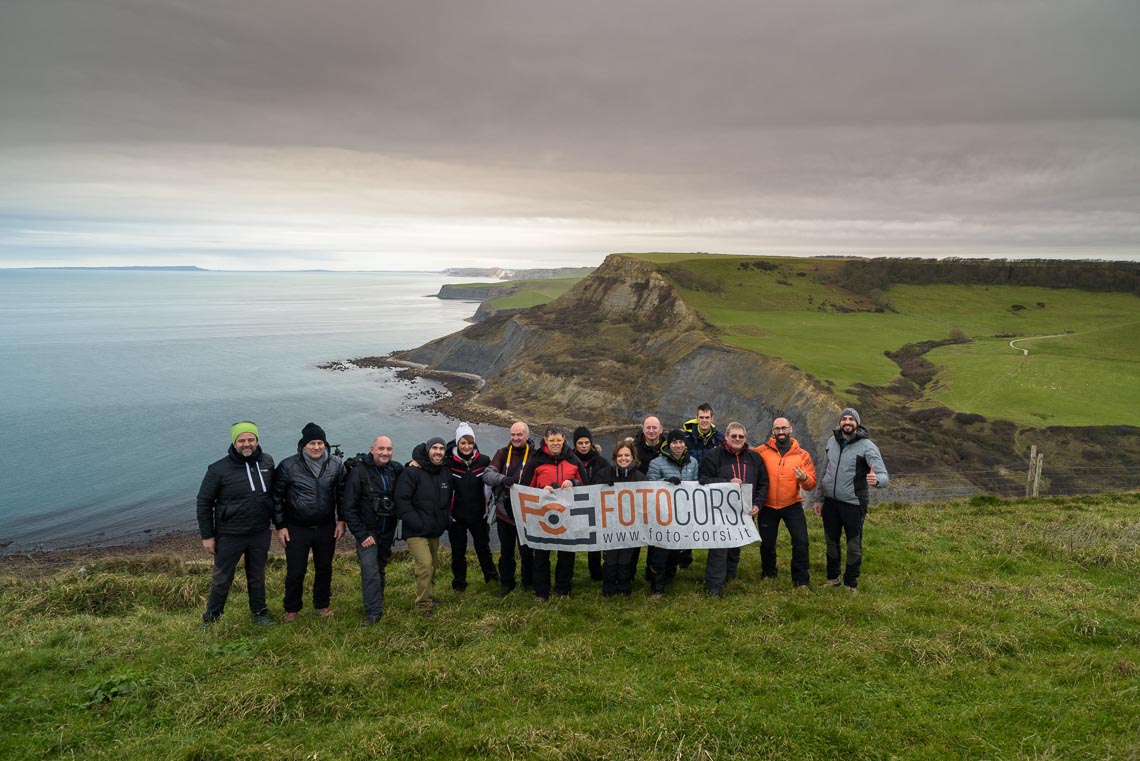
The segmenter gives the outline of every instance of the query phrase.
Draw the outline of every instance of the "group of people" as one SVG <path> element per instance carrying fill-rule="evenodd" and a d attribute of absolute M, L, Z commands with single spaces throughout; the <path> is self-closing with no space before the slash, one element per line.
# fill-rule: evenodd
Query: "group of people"
<path fill-rule="evenodd" d="M 618 442 L 607 460 L 587 427 L 577 427 L 569 439 L 560 425 L 547 426 L 540 441 L 533 442 L 526 422 L 512 424 L 509 442 L 490 456 L 479 452 L 471 426 L 461 422 L 451 442 L 435 436 L 416 446 L 407 465 L 395 460 L 391 438 L 378 435 L 365 455 L 346 460 L 332 454 L 324 430 L 312 422 L 303 427 L 296 452 L 278 464 L 260 448 L 258 427 L 248 420 L 232 425 L 229 453 L 209 466 L 197 496 L 197 516 L 204 549 L 215 558 L 211 587 L 201 627 L 207 628 L 222 615 L 239 560 L 244 558 L 250 610 L 256 624 L 274 625 L 266 604 L 265 572 L 273 525 L 286 557 L 284 621 L 294 621 L 302 609 L 310 554 L 314 565 L 313 607 L 321 617 L 330 617 L 332 565 L 337 540 L 347 531 L 353 535 L 359 564 L 366 625 L 376 624 L 383 616 L 386 569 L 398 531 L 413 559 L 417 610 L 431 617 L 441 536 L 449 534 L 453 590 L 467 589 L 467 546 L 470 537 L 485 583 L 497 583 L 502 598 L 521 586 L 539 601 L 571 596 L 576 553 L 557 550 L 552 586 L 550 552 L 521 543 L 509 499 L 515 485 L 551 490 L 584 485 L 646 481 L 750 484 L 760 542 L 762 578 L 777 577 L 776 541 L 781 520 L 791 538 L 791 577 L 794 589 L 806 592 L 809 584 L 808 532 L 802 492 L 815 490 L 814 512 L 822 517 L 826 543 L 827 585 L 857 590 L 862 558 L 862 532 L 870 487 L 884 488 L 890 479 L 880 452 L 853 408 L 845 408 L 826 443 L 824 468 L 818 479 L 811 455 L 798 444 L 788 417 L 776 417 L 768 440 L 749 448 L 747 429 L 735 421 L 721 431 L 715 426 L 712 406 L 701 404 L 694 419 L 667 433 L 656 416 L 646 417 L 638 434 Z M 641 547 L 587 553 L 590 576 L 607 596 L 632 594 Z M 645 577 L 651 595 L 661 596 L 678 571 L 692 565 L 692 551 L 647 546 Z M 718 598 L 737 573 L 741 548 L 711 548 L 705 564 L 705 591 Z M 497 565 L 489 543 L 493 524 L 501 547 Z"/>

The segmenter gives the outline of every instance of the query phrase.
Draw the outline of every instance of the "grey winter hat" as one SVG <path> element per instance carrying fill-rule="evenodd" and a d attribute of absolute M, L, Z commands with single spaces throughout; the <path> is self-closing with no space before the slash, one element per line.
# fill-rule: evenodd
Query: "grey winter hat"
<path fill-rule="evenodd" d="M 843 409 L 840 414 L 840 419 L 844 416 L 849 415 L 853 417 L 858 425 L 861 425 L 861 418 L 858 412 L 853 408 L 848 407 Z"/>
<path fill-rule="evenodd" d="M 430 450 L 432 446 L 438 444 L 442 446 L 446 446 L 446 443 L 442 437 L 437 436 L 428 439 L 425 443 L 425 448 Z"/>

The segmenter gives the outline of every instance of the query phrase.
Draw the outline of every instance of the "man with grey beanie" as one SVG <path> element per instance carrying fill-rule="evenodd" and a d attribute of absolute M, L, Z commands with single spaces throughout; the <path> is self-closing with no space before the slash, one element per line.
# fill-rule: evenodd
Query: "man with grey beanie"
<path fill-rule="evenodd" d="M 452 476 L 444 464 L 446 448 L 443 438 L 434 436 L 415 448 L 412 462 L 402 472 L 397 482 L 395 492 L 396 514 L 403 523 L 403 534 L 413 559 L 413 568 L 416 584 L 416 607 L 425 617 L 430 617 L 435 603 L 433 594 L 435 573 L 438 567 L 439 538 L 447 529 L 451 521 L 450 510 L 453 492 Z"/>
<path fill-rule="evenodd" d="M 867 487 L 884 488 L 889 482 L 889 475 L 878 447 L 870 440 L 868 430 L 862 426 L 859 414 L 854 408 L 845 408 L 840 413 L 839 426 L 826 442 L 824 470 L 817 481 L 818 494 L 824 498 L 813 505 L 816 514 L 822 516 L 826 540 L 827 586 L 838 587 L 841 583 L 853 594 L 856 590 L 861 569 L 862 553 L 862 530 L 867 511 L 869 493 Z M 847 562 L 840 581 L 842 550 L 839 542 L 841 534 L 846 534 Z"/>

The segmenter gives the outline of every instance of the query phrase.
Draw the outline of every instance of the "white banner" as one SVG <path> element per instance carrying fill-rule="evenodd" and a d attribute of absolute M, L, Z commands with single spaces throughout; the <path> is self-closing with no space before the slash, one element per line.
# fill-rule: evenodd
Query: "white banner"
<path fill-rule="evenodd" d="M 601 485 L 556 489 L 552 492 L 518 485 L 511 489 L 511 504 L 521 543 L 536 549 L 588 551 L 652 545 L 671 549 L 739 547 L 759 541 L 756 525 L 748 512 L 751 508 L 751 485 L 721 483 L 702 486 L 692 481 L 676 486 L 663 482 L 630 482 L 613 486 Z"/>

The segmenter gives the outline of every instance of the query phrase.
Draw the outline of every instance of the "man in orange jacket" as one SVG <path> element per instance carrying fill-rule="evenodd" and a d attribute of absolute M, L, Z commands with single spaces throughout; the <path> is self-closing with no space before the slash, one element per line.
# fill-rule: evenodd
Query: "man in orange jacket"
<path fill-rule="evenodd" d="M 802 503 L 801 489 L 812 490 L 816 485 L 816 475 L 811 456 L 792 437 L 793 429 L 788 418 L 780 417 L 773 421 L 772 438 L 753 450 L 759 454 L 767 469 L 769 486 L 764 505 L 759 514 L 758 529 L 761 541 L 762 578 L 775 578 L 777 574 L 776 544 L 779 522 L 783 520 L 790 536 L 792 548 L 791 571 L 793 587 L 807 589 L 809 582 L 809 557 L 807 525 Z"/>

